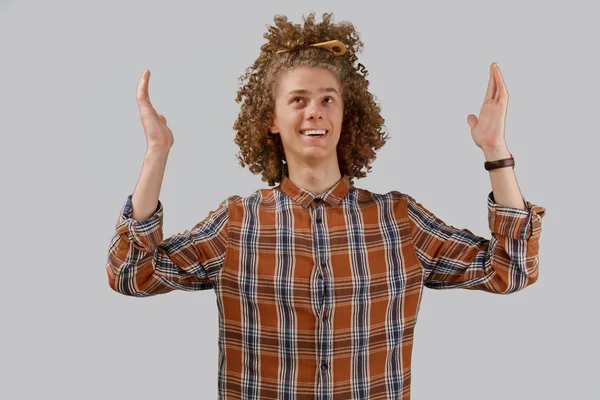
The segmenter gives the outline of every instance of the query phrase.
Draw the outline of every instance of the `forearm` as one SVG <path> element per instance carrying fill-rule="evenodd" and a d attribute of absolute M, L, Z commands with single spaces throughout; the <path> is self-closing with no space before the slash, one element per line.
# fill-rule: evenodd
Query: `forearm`
<path fill-rule="evenodd" d="M 522 195 L 518 186 L 514 170 L 512 167 L 507 167 L 497 168 L 489 171 L 494 199 L 497 205 L 525 209 L 525 205 L 523 201 Z M 485 161 L 493 161 L 510 157 L 511 155 L 507 147 L 500 147 L 502 148 L 484 149 Z"/>
<path fill-rule="evenodd" d="M 168 155 L 168 151 L 148 151 L 145 156 L 142 171 L 132 197 L 132 218 L 136 220 L 143 220 L 148 218 L 155 212 L 158 205 L 158 201 L 161 187 L 166 167 Z"/>

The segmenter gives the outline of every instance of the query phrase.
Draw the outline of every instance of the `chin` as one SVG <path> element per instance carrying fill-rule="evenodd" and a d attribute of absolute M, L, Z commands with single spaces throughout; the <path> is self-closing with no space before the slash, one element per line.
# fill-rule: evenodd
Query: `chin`
<path fill-rule="evenodd" d="M 330 154 L 325 152 L 319 151 L 308 151 L 301 155 L 302 159 L 313 161 L 322 161 L 337 156 L 334 154 Z"/>

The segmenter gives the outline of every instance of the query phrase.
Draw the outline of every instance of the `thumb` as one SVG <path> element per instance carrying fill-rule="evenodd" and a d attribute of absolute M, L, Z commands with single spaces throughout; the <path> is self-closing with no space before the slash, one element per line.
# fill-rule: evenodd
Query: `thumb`
<path fill-rule="evenodd" d="M 467 122 L 471 128 L 473 128 L 477 125 L 478 121 L 478 119 L 475 115 L 471 114 L 469 114 L 467 118 Z"/>

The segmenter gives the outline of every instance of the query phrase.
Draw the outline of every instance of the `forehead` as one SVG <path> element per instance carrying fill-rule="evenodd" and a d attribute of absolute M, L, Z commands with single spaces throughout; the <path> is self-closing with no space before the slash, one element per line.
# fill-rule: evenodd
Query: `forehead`
<path fill-rule="evenodd" d="M 286 95 L 290 92 L 294 92 L 301 91 L 308 94 L 314 94 L 319 93 L 328 88 L 333 88 L 340 93 L 340 86 L 337 76 L 332 72 L 324 68 L 302 66 L 290 69 L 282 73 L 278 81 L 278 96 Z"/>

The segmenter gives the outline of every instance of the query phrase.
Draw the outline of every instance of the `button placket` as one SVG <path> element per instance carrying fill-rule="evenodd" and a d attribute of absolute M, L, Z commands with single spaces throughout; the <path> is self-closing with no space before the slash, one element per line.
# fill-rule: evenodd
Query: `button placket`
<path fill-rule="evenodd" d="M 318 278 L 322 280 L 324 279 L 324 275 L 326 268 L 326 262 L 324 261 L 322 261 L 319 263 L 320 267 L 318 273 Z"/>
<path fill-rule="evenodd" d="M 318 238 L 324 235 L 323 220 L 321 216 L 323 209 L 313 209 L 314 217 L 313 236 L 315 241 L 316 253 L 316 257 L 318 261 L 318 271 L 317 275 L 320 292 L 319 300 L 320 310 L 320 315 L 324 314 L 323 313 L 325 298 L 327 289 L 324 282 L 325 269 L 327 264 L 324 260 L 325 254 L 322 243 Z"/>
<path fill-rule="evenodd" d="M 319 341 L 318 346 L 318 353 L 321 359 L 319 366 L 319 386 L 322 386 L 323 393 L 327 393 L 331 387 L 328 358 L 330 357 L 331 345 L 329 314 L 328 296 L 331 294 L 328 291 L 328 280 L 324 278 L 329 275 L 328 267 L 327 234 L 327 230 L 325 226 L 326 210 L 322 199 L 315 198 L 313 204 L 315 206 L 310 208 L 312 220 L 312 228 L 314 244 L 314 254 L 317 271 L 316 288 L 316 302 L 318 306 L 317 325 Z"/>

